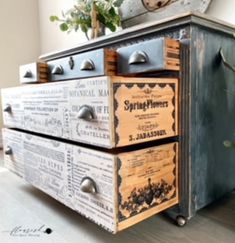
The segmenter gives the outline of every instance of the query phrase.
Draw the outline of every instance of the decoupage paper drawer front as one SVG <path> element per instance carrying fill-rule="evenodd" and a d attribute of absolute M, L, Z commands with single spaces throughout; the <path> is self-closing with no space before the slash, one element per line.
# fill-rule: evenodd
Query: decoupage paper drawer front
<path fill-rule="evenodd" d="M 103 76 L 95 78 L 83 79 L 71 81 L 43 84 L 6 89 L 2 90 L 3 119 L 6 126 L 17 128 L 53 136 L 109 148 L 118 147 L 145 142 L 178 135 L 178 79 L 173 79 L 114 77 Z"/>
<path fill-rule="evenodd" d="M 11 132 L 11 130 L 2 129 L 2 133 L 4 152 L 4 164 L 6 168 L 13 172 L 21 177 L 24 177 L 24 169 L 23 150 L 23 144 L 22 135 L 24 134 L 17 132 Z"/>
<path fill-rule="evenodd" d="M 15 159 L 15 163 L 23 166 L 23 176 L 25 180 L 67 206 L 77 211 L 93 221 L 94 221 L 110 231 L 115 232 L 116 225 L 115 214 L 115 194 L 114 175 L 115 171 L 114 166 L 114 156 L 97 151 L 56 141 L 51 139 L 47 139 L 21 132 L 14 131 L 9 129 L 3 129 L 4 149 L 11 146 L 12 154 L 5 154 L 5 161 L 9 161 L 13 159 L 18 152 L 17 145 L 12 142 L 21 137 L 22 148 L 21 149 L 22 156 Z M 83 179 L 88 177 L 95 180 L 95 187 L 98 193 L 86 193 L 81 190 L 81 183 Z"/>
<path fill-rule="evenodd" d="M 15 159 L 16 164 L 20 164 L 23 168 L 22 176 L 30 183 L 53 197 L 111 232 L 115 233 L 126 228 L 178 203 L 178 147 L 177 143 L 172 143 L 154 147 L 115 154 L 108 153 L 60 142 L 54 140 L 12 130 L 3 129 L 4 147 L 5 150 L 10 147 L 12 152 L 11 154 L 5 154 L 5 161 L 9 161 L 14 157 L 18 150 L 15 142 L 20 136 L 22 156 Z"/>
<path fill-rule="evenodd" d="M 97 78 L 98 79 L 72 81 L 68 82 L 61 82 L 44 84 L 6 89 L 2 90 L 3 119 L 6 126 L 11 127 L 18 128 L 39 133 L 72 140 L 88 143 L 96 144 L 101 146 L 110 147 L 110 136 L 109 99 L 109 81 Z M 82 110 L 88 106 L 92 108 L 92 112 L 95 112 L 95 121 L 88 121 L 79 116 Z"/>

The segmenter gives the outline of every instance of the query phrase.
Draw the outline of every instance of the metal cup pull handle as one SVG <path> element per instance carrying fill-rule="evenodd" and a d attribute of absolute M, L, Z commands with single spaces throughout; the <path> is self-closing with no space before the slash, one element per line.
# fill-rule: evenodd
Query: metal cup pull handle
<path fill-rule="evenodd" d="M 4 151 L 5 154 L 8 155 L 12 155 L 13 153 L 12 148 L 9 146 L 8 145 Z"/>
<path fill-rule="evenodd" d="M 85 177 L 83 178 L 82 178 L 80 186 L 80 188 L 82 192 L 94 194 L 97 193 L 97 189 L 95 181 L 91 178 L 89 177 Z"/>
<path fill-rule="evenodd" d="M 78 117 L 79 119 L 83 119 L 87 121 L 90 121 L 95 119 L 95 115 L 93 110 L 92 107 L 91 107 L 87 105 L 82 105 L 84 106 L 81 106 L 78 112 Z"/>
<path fill-rule="evenodd" d="M 228 62 L 224 55 L 222 48 L 222 46 L 219 51 L 220 56 L 222 61 L 224 65 L 234 72 L 235 72 L 235 66 L 229 63 L 229 60 Z"/>
<path fill-rule="evenodd" d="M 4 112 L 6 112 L 10 113 L 12 110 L 12 108 L 10 104 L 6 104 L 4 108 L 3 109 Z"/>
<path fill-rule="evenodd" d="M 95 70 L 95 65 L 92 60 L 88 59 L 84 59 L 86 60 L 83 60 L 80 66 L 80 70 L 83 71 L 90 71 Z"/>
<path fill-rule="evenodd" d="M 142 51 L 136 51 L 132 53 L 129 58 L 128 63 L 129 65 L 140 64 L 147 63 L 148 59 L 148 57 L 146 53 Z"/>
<path fill-rule="evenodd" d="M 63 67 L 61 65 L 57 65 L 59 66 L 55 66 L 52 70 L 51 73 L 55 75 L 62 75 L 64 72 Z"/>
<path fill-rule="evenodd" d="M 27 70 L 23 76 L 23 78 L 32 78 L 33 75 L 32 74 L 31 70 Z"/>

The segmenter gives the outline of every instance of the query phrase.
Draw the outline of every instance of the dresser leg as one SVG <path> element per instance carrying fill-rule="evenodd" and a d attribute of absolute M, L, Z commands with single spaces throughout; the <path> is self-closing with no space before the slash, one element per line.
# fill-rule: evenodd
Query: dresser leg
<path fill-rule="evenodd" d="M 187 224 L 187 220 L 184 216 L 178 215 L 176 218 L 176 222 L 178 226 L 182 227 L 186 225 Z"/>

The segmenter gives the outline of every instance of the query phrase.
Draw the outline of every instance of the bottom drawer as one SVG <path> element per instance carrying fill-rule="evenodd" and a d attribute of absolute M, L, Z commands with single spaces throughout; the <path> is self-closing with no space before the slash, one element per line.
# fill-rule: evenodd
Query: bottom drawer
<path fill-rule="evenodd" d="M 7 167 L 21 176 L 30 183 L 81 214 L 113 233 L 124 229 L 178 203 L 178 143 L 171 143 L 138 150 L 134 150 L 123 152 L 109 153 L 53 140 L 17 131 L 7 129 L 3 129 L 3 137 L 5 153 L 5 162 Z"/>

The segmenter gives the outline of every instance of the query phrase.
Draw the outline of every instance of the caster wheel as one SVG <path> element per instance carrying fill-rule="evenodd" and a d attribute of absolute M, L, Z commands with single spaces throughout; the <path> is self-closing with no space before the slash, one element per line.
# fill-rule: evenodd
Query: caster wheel
<path fill-rule="evenodd" d="M 187 219 L 183 216 L 177 216 L 176 221 L 177 225 L 181 227 L 185 226 L 187 222 Z"/>

